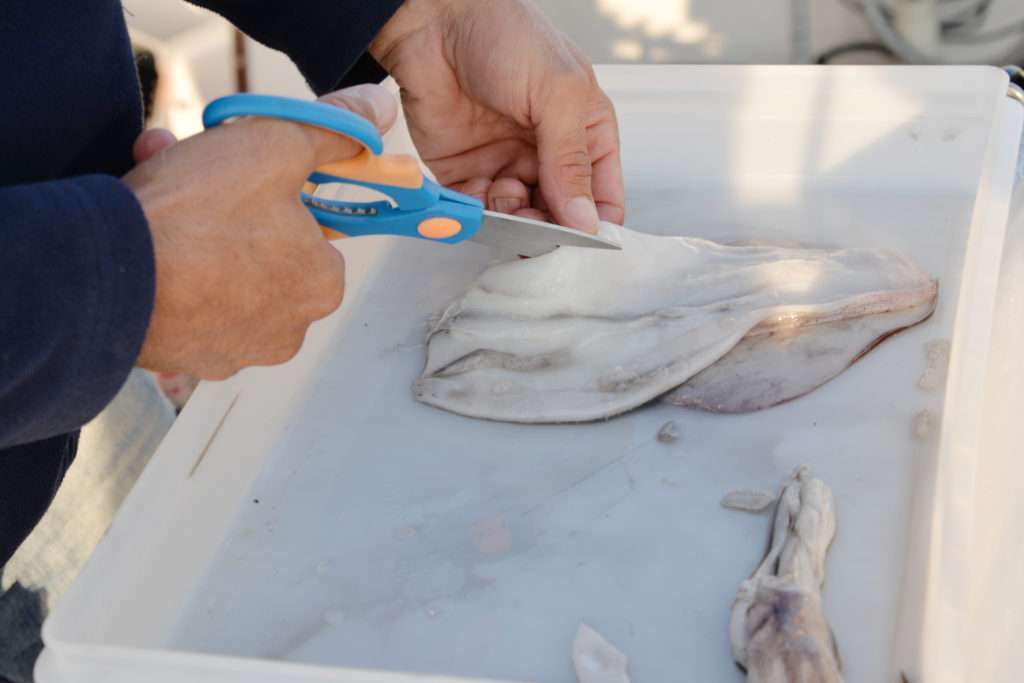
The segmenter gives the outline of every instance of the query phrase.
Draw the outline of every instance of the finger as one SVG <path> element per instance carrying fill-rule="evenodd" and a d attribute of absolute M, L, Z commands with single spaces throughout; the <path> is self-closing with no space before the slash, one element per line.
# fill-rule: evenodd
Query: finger
<path fill-rule="evenodd" d="M 539 163 L 535 148 L 528 148 L 521 154 L 508 163 L 506 166 L 499 170 L 495 177 L 498 178 L 508 177 L 517 179 L 524 184 L 531 187 L 537 185 L 539 181 Z"/>
<path fill-rule="evenodd" d="M 317 281 L 317 295 L 314 300 L 316 304 L 312 311 L 313 319 L 318 320 L 329 315 L 339 308 L 343 302 L 346 286 L 346 268 L 343 254 L 324 240 L 322 251 L 322 264 Z"/>
<path fill-rule="evenodd" d="M 204 368 L 196 371 L 196 376 L 198 379 L 216 382 L 229 379 L 239 372 L 243 368 L 233 364 L 223 363 Z"/>
<path fill-rule="evenodd" d="M 355 113 L 367 119 L 383 132 L 390 129 L 397 117 L 397 101 L 383 86 L 368 84 L 332 92 L 321 97 L 320 101 Z M 302 126 L 303 130 L 312 142 L 315 153 L 315 165 L 319 166 L 332 162 L 352 158 L 363 151 L 363 146 L 352 139 L 327 130 L 312 126 Z"/>
<path fill-rule="evenodd" d="M 295 221 L 309 224 L 309 235 L 293 236 L 290 254 L 297 269 L 293 267 L 278 279 L 285 282 L 290 277 L 299 277 L 302 284 L 292 291 L 296 294 L 290 305 L 292 316 L 289 320 L 292 333 L 299 333 L 299 345 L 309 325 L 332 314 L 342 305 L 346 290 L 346 266 L 344 255 L 327 240 L 323 238 L 322 231 L 310 214 L 304 208 L 297 208 Z"/>
<path fill-rule="evenodd" d="M 531 202 L 530 206 L 543 212 L 550 215 L 551 212 L 543 193 L 539 188 L 534 188 L 531 192 Z"/>
<path fill-rule="evenodd" d="M 264 350 L 256 357 L 251 360 L 249 364 L 255 367 L 272 367 L 286 363 L 293 359 L 301 349 L 304 342 L 304 333 L 300 339 L 296 334 L 287 341 L 276 347 Z"/>
<path fill-rule="evenodd" d="M 322 229 L 305 209 L 296 205 L 295 221 L 309 225 L 308 241 L 298 245 L 306 248 L 299 252 L 303 265 L 303 283 L 306 288 L 305 293 L 297 304 L 307 324 L 325 317 L 334 312 L 342 303 L 345 291 L 346 268 L 343 254 L 324 238 Z"/>
<path fill-rule="evenodd" d="M 152 128 L 144 131 L 139 135 L 134 144 L 132 152 L 135 163 L 140 164 L 146 161 L 165 149 L 175 144 L 177 140 L 175 136 L 171 131 L 161 128 Z"/>
<path fill-rule="evenodd" d="M 611 122 L 603 123 L 591 129 L 591 157 L 593 161 L 593 174 L 592 189 L 599 215 L 602 220 L 621 225 L 625 218 L 625 195 L 621 162 L 619 134 L 613 110 L 610 110 Z"/>
<path fill-rule="evenodd" d="M 548 214 L 539 210 L 531 208 L 524 208 L 526 209 L 521 209 L 515 212 L 514 215 L 519 217 L 546 222 L 552 222 L 552 217 Z"/>
<path fill-rule="evenodd" d="M 558 92 L 545 100 L 537 115 L 537 138 L 540 167 L 540 187 L 557 220 L 564 225 L 591 233 L 597 233 L 599 218 L 592 192 L 592 168 L 588 143 L 585 110 L 591 93 L 577 85 L 557 88 Z"/>
<path fill-rule="evenodd" d="M 450 188 L 456 191 L 471 196 L 481 201 L 486 203 L 487 195 L 492 183 L 491 178 L 482 177 L 478 177 L 455 185 Z"/>
<path fill-rule="evenodd" d="M 514 178 L 499 178 L 490 187 L 487 193 L 486 204 L 490 210 L 511 214 L 518 210 L 529 207 L 529 200 L 530 190 L 524 183 Z"/>
<path fill-rule="evenodd" d="M 319 98 L 319 101 L 353 112 L 373 122 L 381 133 L 387 133 L 393 126 L 398 116 L 398 106 L 396 98 L 385 87 L 375 84 L 362 84 L 325 94 Z"/>
<path fill-rule="evenodd" d="M 520 139 L 508 138 L 477 147 L 451 156 L 437 159 L 425 159 L 428 165 L 442 185 L 451 186 L 478 177 L 496 178 L 500 175 L 517 177 L 530 184 L 529 173 L 536 174 L 536 159 L 532 150 L 528 143 Z"/>

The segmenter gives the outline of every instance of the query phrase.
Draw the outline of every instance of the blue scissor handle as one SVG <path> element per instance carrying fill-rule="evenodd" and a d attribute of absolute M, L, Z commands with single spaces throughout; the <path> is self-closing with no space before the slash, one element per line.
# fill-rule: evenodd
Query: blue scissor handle
<path fill-rule="evenodd" d="M 208 105 L 203 114 L 204 125 L 209 128 L 237 116 L 266 116 L 320 127 L 356 140 L 366 147 L 366 151 L 355 158 L 322 167 L 309 176 L 309 182 L 315 185 L 334 183 L 362 186 L 383 194 L 393 201 L 351 202 L 324 199 L 305 192 L 301 194 L 302 201 L 323 227 L 352 236 L 373 235 L 397 235 L 453 244 L 468 240 L 478 231 L 483 218 L 483 204 L 475 198 L 446 189 L 424 177 L 417 162 L 412 157 L 382 156 L 383 142 L 375 126 L 361 116 L 327 104 L 266 95 L 240 94 L 221 98 Z"/>
<path fill-rule="evenodd" d="M 229 119 L 244 116 L 260 116 L 292 121 L 315 126 L 355 139 L 376 155 L 383 153 L 383 143 L 380 133 L 372 123 L 356 114 L 325 103 L 275 96 L 245 93 L 222 97 L 210 103 L 203 112 L 203 124 L 205 128 L 211 128 Z"/>

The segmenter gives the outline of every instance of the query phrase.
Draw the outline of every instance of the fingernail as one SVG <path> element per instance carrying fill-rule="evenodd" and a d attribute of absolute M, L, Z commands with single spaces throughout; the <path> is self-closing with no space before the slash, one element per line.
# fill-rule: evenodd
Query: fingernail
<path fill-rule="evenodd" d="M 501 197 L 493 199 L 494 210 L 503 213 L 510 214 L 522 208 L 524 208 L 522 199 L 517 198 L 510 198 Z"/>
<path fill-rule="evenodd" d="M 593 200 L 588 197 L 581 196 L 572 199 L 566 203 L 563 212 L 567 226 L 582 230 L 591 234 L 597 234 L 599 226 L 599 216 Z"/>
<path fill-rule="evenodd" d="M 384 87 L 374 84 L 362 84 L 348 89 L 350 94 L 368 103 L 373 112 L 375 121 L 379 123 L 384 120 L 392 107 L 394 98 Z"/>

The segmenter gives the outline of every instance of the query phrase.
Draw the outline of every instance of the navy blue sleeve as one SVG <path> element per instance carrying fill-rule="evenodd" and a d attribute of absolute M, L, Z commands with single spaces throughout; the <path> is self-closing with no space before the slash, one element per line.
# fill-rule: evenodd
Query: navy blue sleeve
<path fill-rule="evenodd" d="M 189 0 L 195 4 L 216 11 L 254 39 L 289 56 L 301 71 L 314 92 L 321 94 L 347 85 L 384 80 L 387 74 L 367 53 L 367 49 L 376 34 L 402 4 L 401 0 Z"/>
<path fill-rule="evenodd" d="M 73 463 L 80 433 L 73 432 L 45 440 L 5 449 L 0 453 L 0 522 L 0 570 L 41 518 L 52 501 L 68 469 Z"/>
<path fill-rule="evenodd" d="M 132 191 L 116 176 L 85 175 L 64 180 L 0 187 L 0 367 L 0 449 L 49 438 L 74 431 L 94 417 L 116 395 L 135 363 L 147 331 L 155 294 L 155 270 L 153 250 L 146 217 Z"/>

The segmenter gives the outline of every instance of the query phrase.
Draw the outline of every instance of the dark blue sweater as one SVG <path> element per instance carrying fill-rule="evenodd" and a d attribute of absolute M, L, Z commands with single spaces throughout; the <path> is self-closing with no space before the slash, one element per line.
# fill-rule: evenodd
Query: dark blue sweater
<path fill-rule="evenodd" d="M 0 11 L 0 314 L 0 567 L 5 563 L 48 506 L 74 456 L 78 430 L 114 397 L 136 361 L 148 324 L 154 298 L 154 260 L 146 218 L 134 196 L 118 178 L 132 167 L 131 148 L 142 127 L 142 104 L 122 7 L 118 0 L 78 0 L 56 4 L 37 0 L 5 0 Z M 317 93 L 347 84 L 381 79 L 384 74 L 365 53 L 369 41 L 400 4 L 400 0 L 205 0 L 196 3 L 221 13 L 254 38 L 291 56 Z"/>

